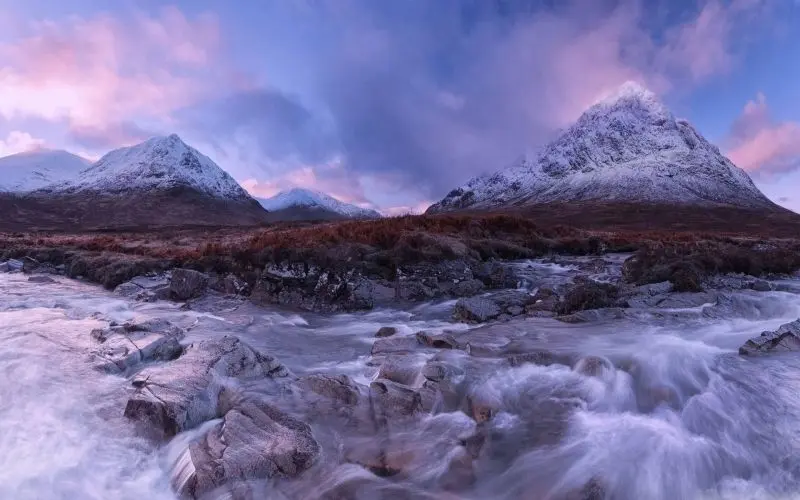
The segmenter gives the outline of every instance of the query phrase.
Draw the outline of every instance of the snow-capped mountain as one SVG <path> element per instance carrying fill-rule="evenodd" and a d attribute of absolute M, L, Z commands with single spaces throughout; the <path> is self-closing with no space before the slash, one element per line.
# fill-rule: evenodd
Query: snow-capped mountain
<path fill-rule="evenodd" d="M 50 191 L 67 193 L 96 192 L 108 195 L 136 191 L 163 191 L 178 188 L 187 188 L 215 198 L 238 200 L 250 200 L 250 196 L 233 178 L 210 159 L 182 141 L 175 133 L 169 136 L 155 137 L 137 145 L 117 149 L 108 153 L 91 166 L 69 181 L 48 187 Z"/>
<path fill-rule="evenodd" d="M 81 171 L 89 167 L 90 162 L 84 158 L 62 150 L 37 149 L 0 158 L 0 192 L 21 194 L 37 190 L 52 184 L 59 183 L 78 176 Z"/>
<path fill-rule="evenodd" d="M 274 212 L 296 208 L 302 208 L 332 213 L 342 217 L 358 219 L 380 218 L 381 214 L 374 210 L 362 208 L 355 205 L 343 202 L 324 193 L 313 190 L 298 188 L 283 191 L 269 198 L 257 200 L 267 211 Z"/>
<path fill-rule="evenodd" d="M 474 178 L 465 185 L 450 192 L 445 198 L 428 209 L 428 214 L 463 209 L 488 209 L 572 201 L 637 202 L 654 204 L 711 205 L 730 205 L 752 208 L 775 206 L 756 187 L 748 175 L 722 155 L 718 148 L 708 142 L 687 121 L 678 119 L 649 91 L 638 84 L 630 82 L 621 87 L 616 94 L 592 106 L 571 127 L 534 157 L 523 157 L 510 167 L 494 174 Z"/>

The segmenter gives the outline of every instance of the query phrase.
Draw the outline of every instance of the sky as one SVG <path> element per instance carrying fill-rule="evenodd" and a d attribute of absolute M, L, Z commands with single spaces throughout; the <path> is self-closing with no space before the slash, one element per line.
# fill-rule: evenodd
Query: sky
<path fill-rule="evenodd" d="M 394 214 L 421 210 L 473 176 L 501 169 L 523 153 L 534 152 L 577 119 L 583 110 L 629 80 L 639 81 L 658 94 L 677 116 L 688 119 L 738 165 L 748 171 L 760 188 L 777 203 L 800 211 L 800 0 L 173 0 L 0 0 L 0 156 L 41 147 L 64 149 L 94 159 L 113 148 L 131 145 L 155 135 L 175 133 L 218 163 L 255 196 L 270 196 L 291 186 L 318 189 L 350 202 Z"/>

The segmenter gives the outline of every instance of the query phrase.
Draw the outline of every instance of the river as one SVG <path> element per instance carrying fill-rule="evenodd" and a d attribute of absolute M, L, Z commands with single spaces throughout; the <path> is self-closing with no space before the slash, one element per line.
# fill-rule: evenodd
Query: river
<path fill-rule="evenodd" d="M 489 360 L 476 388 L 504 409 L 492 419 L 493 448 L 476 461 L 476 482 L 451 498 L 559 498 L 592 481 L 601 481 L 606 499 L 761 499 L 800 498 L 800 355 L 792 353 L 751 358 L 740 357 L 736 350 L 746 339 L 800 317 L 800 296 L 792 292 L 728 292 L 722 302 L 683 309 L 630 311 L 624 318 L 596 323 L 566 324 L 545 318 L 527 320 L 523 327 L 542 347 L 557 353 L 600 356 L 610 363 L 577 370 L 564 365 L 501 367 Z M 135 435 L 121 413 L 131 386 L 125 378 L 96 371 L 89 362 L 90 330 L 115 322 L 161 318 L 187 329 L 186 342 L 234 333 L 253 346 L 275 356 L 294 373 L 343 373 L 366 385 L 375 374 L 369 360 L 375 332 L 382 326 L 397 326 L 400 335 L 455 328 L 448 320 L 453 303 L 426 304 L 407 311 L 383 310 L 360 314 L 328 316 L 264 309 L 233 299 L 213 299 L 187 310 L 169 302 L 142 303 L 127 300 L 96 286 L 55 276 L 53 283 L 33 283 L 23 274 L 0 274 L 0 499 L 173 499 L 170 484 L 172 459 L 186 438 L 180 435 L 172 445 L 160 449 Z M 531 435 L 531 421 L 551 402 L 572 401 L 574 408 L 556 442 Z M 299 477 L 276 498 L 313 498 L 317 477 Z M 461 415 L 447 414 L 440 422 L 460 422 Z M 415 477 L 400 480 L 413 486 Z"/>

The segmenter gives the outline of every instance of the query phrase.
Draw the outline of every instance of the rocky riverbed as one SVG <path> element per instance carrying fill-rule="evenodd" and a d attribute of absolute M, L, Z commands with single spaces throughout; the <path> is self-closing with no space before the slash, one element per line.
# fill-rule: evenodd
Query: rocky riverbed
<path fill-rule="evenodd" d="M 625 279 L 629 254 L 597 257 L 566 257 L 494 263 L 487 275 L 437 275 L 406 280 L 443 292 L 408 300 L 395 285 L 384 297 L 370 287 L 371 310 L 325 313 L 302 310 L 314 296 L 305 292 L 279 307 L 250 296 L 245 282 L 183 269 L 133 278 L 112 292 L 59 275 L 58 269 L 11 261 L 0 264 L 0 358 L 5 384 L 0 385 L 0 498 L 377 499 L 422 498 L 582 499 L 785 498 L 800 488 L 800 442 L 796 428 L 800 425 L 800 354 L 800 280 L 790 276 L 721 275 L 701 278 L 694 292 L 676 292 L 676 282 L 637 284 Z M 297 277 L 274 273 L 284 286 Z M 497 278 L 496 286 L 486 286 L 487 276 Z"/>

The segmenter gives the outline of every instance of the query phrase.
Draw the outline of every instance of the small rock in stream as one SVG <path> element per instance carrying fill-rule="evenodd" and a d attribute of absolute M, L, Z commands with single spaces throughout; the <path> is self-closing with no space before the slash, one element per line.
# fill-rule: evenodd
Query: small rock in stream
<path fill-rule="evenodd" d="M 765 331 L 760 336 L 749 339 L 744 345 L 739 348 L 740 355 L 751 355 L 770 352 L 776 352 L 795 351 L 800 350 L 800 318 L 790 323 L 782 325 L 775 331 Z"/>

